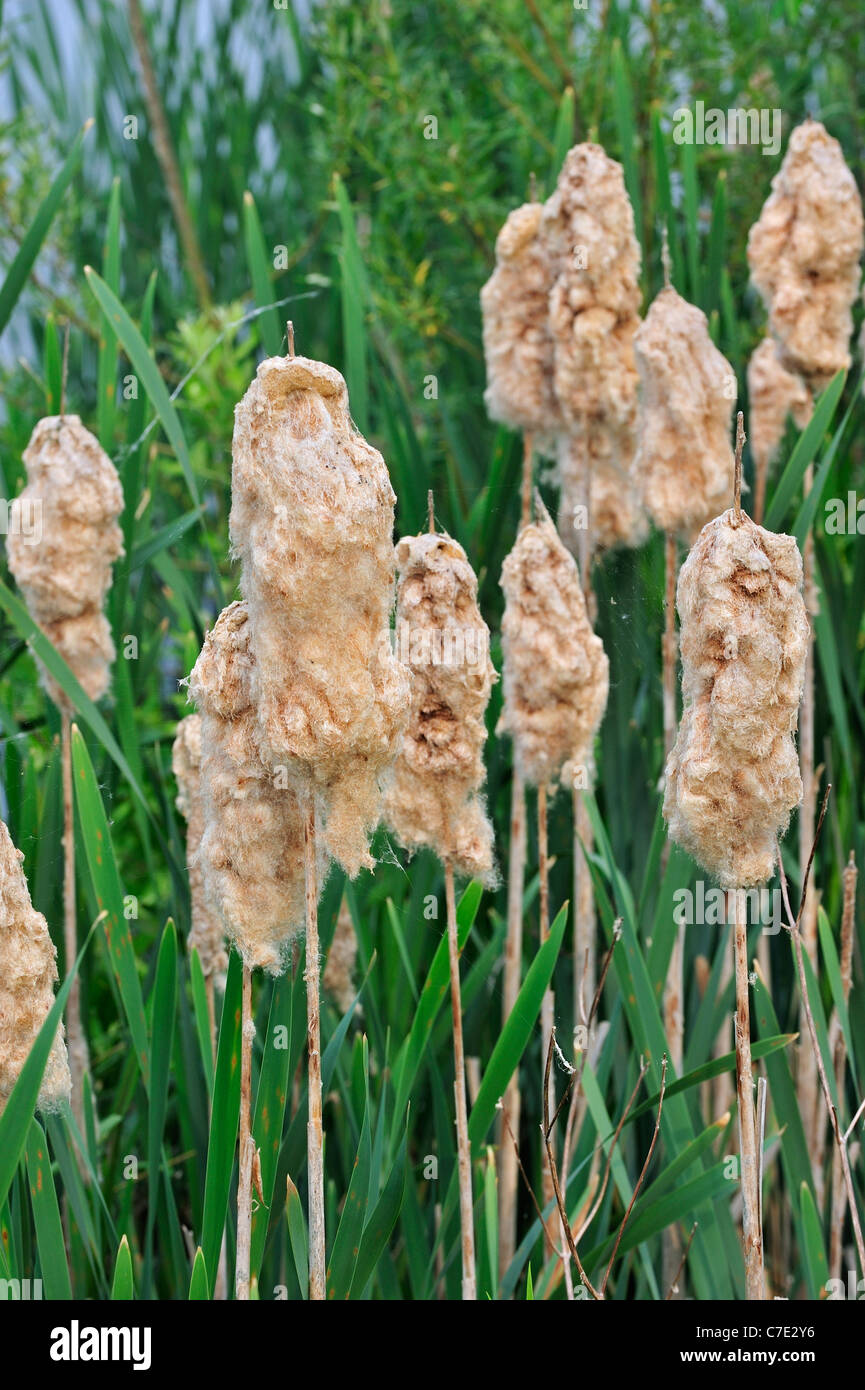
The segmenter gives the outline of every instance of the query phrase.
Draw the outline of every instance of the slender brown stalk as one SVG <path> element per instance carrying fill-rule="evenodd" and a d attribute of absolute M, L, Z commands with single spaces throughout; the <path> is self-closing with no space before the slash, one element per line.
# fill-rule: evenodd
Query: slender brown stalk
<path fill-rule="evenodd" d="M 814 640 L 812 623 L 807 649 L 803 694 L 799 714 L 799 752 L 803 792 L 798 821 L 800 875 L 804 873 L 814 839 L 817 789 L 814 768 Z M 819 1101 L 819 1084 L 815 1055 L 804 1043 L 804 1003 L 800 1008 L 800 1032 L 802 1039 L 798 1056 L 798 1102 L 803 1122 L 818 1203 L 822 1207 L 823 1175 L 821 1131 L 826 1123 Z M 812 893 L 806 902 L 801 927 L 804 947 L 813 970 L 817 971 L 817 896 Z M 804 594 L 808 614 L 813 614 L 816 604 L 814 568 L 813 537 L 809 531 L 803 550 Z M 808 467 L 803 482 L 806 497 L 813 483 L 813 469 Z"/>
<path fill-rule="evenodd" d="M 182 177 L 158 86 L 140 0 L 128 0 L 130 28 L 142 73 L 145 101 L 152 129 L 154 149 L 164 180 L 199 305 L 203 310 L 211 305 L 211 294 L 201 249 L 183 189 Z"/>
<path fill-rule="evenodd" d="M 746 1298 L 750 1301 L 764 1300 L 764 1286 L 762 1232 L 759 1216 L 760 1204 L 758 1181 L 757 1128 L 751 1053 L 746 898 L 739 890 L 735 894 L 734 950 L 736 997 L 735 1036 L 737 1092 L 740 1145 L 741 1186 L 743 1202 L 743 1236 L 746 1282 Z"/>
<path fill-rule="evenodd" d="M 856 890 L 858 872 L 852 850 L 843 874 L 843 905 L 840 947 L 840 969 L 843 999 L 846 1005 L 849 998 L 852 975 Z M 830 1278 L 840 1277 L 843 1228 L 847 1204 L 847 1200 L 840 1152 L 836 1149 L 833 1156 L 832 1175 L 832 1196 L 829 1265 Z M 834 1051 L 834 1064 L 837 1094 L 840 1100 L 843 1094 L 846 1065 L 846 1043 L 839 1019 Z"/>
<path fill-rule="evenodd" d="M 307 997 L 308 1111 L 307 1143 L 308 1165 L 309 1274 L 309 1297 L 311 1301 L 324 1301 L 326 1284 L 321 1061 L 320 1020 L 320 971 L 318 921 L 318 895 L 316 861 L 316 827 L 314 803 L 310 795 L 304 830 L 306 922 L 306 967 L 304 975 Z"/>
<path fill-rule="evenodd" d="M 523 439 L 523 461 L 521 495 L 521 514 L 520 527 L 528 525 L 531 520 L 531 505 L 533 470 L 533 438 L 530 432 L 525 432 Z"/>
<path fill-rule="evenodd" d="M 678 1284 L 686 1262 L 697 1227 L 698 1223 L 696 1221 L 692 1227 L 679 1265 L 666 1297 L 666 1301 L 671 1301 L 678 1292 Z"/>
<path fill-rule="evenodd" d="M 539 943 L 542 947 L 549 935 L 549 882 L 547 793 L 545 787 L 539 786 L 537 792 L 537 822 L 539 877 Z M 546 1060 L 553 1034 L 555 1003 L 552 987 L 545 991 L 542 1002 L 541 1013 L 542 1066 L 546 1070 Z M 548 1162 L 545 1157 L 545 1146 L 542 1152 L 542 1191 L 544 1208 L 553 1199 L 554 1191 Z M 555 1091 L 554 1080 L 550 1079 L 551 1102 L 555 1103 Z M 548 1247 L 547 1254 L 552 1253 Z"/>
<path fill-rule="evenodd" d="M 239 1168 L 237 1202 L 237 1243 L 235 1277 L 235 1298 L 240 1301 L 248 1301 L 250 1297 L 250 1269 L 253 1171 L 255 1147 L 251 1132 L 251 1078 L 254 1029 L 251 998 L 251 970 L 244 964 L 242 979 L 240 1118 L 239 1127 Z"/>
<path fill-rule="evenodd" d="M 67 975 L 71 973 L 77 956 L 77 931 L 75 857 L 71 747 L 71 717 L 65 706 L 61 711 L 61 749 L 63 804 L 64 888 L 64 944 Z M 71 985 L 66 1012 L 66 1041 L 72 1086 L 71 1091 L 71 1105 L 80 1133 L 84 1132 L 83 1084 L 89 1061 L 87 1044 L 82 1025 L 79 978 L 77 974 Z"/>
<path fill-rule="evenodd" d="M 476 1301 L 476 1283 L 471 1158 L 468 1125 L 459 964 L 459 950 L 453 872 L 452 865 L 445 863 L 446 912 L 449 953 L 455 1072 L 455 1092 L 462 1258 L 462 1296 L 464 1301 Z"/>
<path fill-rule="evenodd" d="M 512 777 L 512 789 L 507 900 L 507 931 L 504 966 L 502 1023 L 507 1022 L 519 992 L 521 976 L 524 879 L 526 855 L 526 821 L 525 790 L 522 778 L 515 766 Z M 505 1144 L 500 1130 L 499 1209 L 499 1270 L 502 1277 L 512 1261 L 516 1247 L 518 1168 L 518 1149 Z M 514 1072 L 503 1098 L 501 1126 L 518 1135 L 521 1104 L 518 1071 Z"/>
<path fill-rule="evenodd" d="M 676 703 L 678 649 L 675 608 L 677 572 L 677 550 L 675 534 L 667 532 L 665 536 L 665 624 L 662 642 L 662 680 L 664 763 L 675 745 L 677 730 L 677 714 Z M 678 1076 L 682 1072 L 684 1027 L 684 976 L 685 926 L 683 922 L 676 928 L 665 981 L 663 1003 L 664 1025 L 671 1064 Z M 679 1228 L 675 1225 L 665 1228 L 662 1239 L 662 1281 L 670 1288 L 672 1297 L 679 1298 L 677 1270 L 682 1267 L 682 1248 Z M 664 258 L 665 280 L 669 278 L 669 249 L 664 236 Z M 663 848 L 661 866 L 664 872 L 669 856 L 670 842 L 667 838 Z"/>
<path fill-rule="evenodd" d="M 660 1131 L 660 1124 L 666 1084 L 667 1058 L 665 1053 L 662 1059 L 662 1066 L 658 1107 L 654 1130 L 647 1155 L 631 1196 L 630 1201 L 618 1231 L 615 1243 L 604 1276 L 600 1292 L 604 1295 L 614 1260 L 650 1164 Z"/>
<path fill-rule="evenodd" d="M 604 1297 L 591 1283 L 581 1261 L 570 1226 L 566 1207 L 561 1189 L 551 1140 L 555 1119 L 550 1120 L 549 1087 L 554 1041 L 554 1035 L 551 1035 L 549 1049 L 546 1057 L 543 1098 L 543 1123 L 542 1128 L 545 1147 L 560 1219 L 560 1226 L 582 1282 L 592 1297 L 599 1301 Z"/>

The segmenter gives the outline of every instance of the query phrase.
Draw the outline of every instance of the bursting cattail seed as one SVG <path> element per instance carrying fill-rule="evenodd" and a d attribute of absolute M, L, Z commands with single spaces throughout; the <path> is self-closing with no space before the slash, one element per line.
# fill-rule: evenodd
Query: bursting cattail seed
<path fill-rule="evenodd" d="M 608 693 L 609 665 L 601 640 L 591 629 L 576 563 L 563 544 L 545 510 L 537 521 L 522 528 L 503 566 L 501 581 L 506 603 L 502 626 L 504 702 L 498 732 L 509 733 L 514 742 L 515 762 L 525 783 L 538 787 L 555 785 L 573 769 L 590 767 L 592 760 L 592 743 L 604 713 Z"/>
<path fill-rule="evenodd" d="M 111 564 L 123 554 L 122 535 L 117 523 L 123 509 L 123 491 L 114 465 L 77 416 L 67 415 L 40 419 L 24 453 L 28 482 L 13 504 L 7 546 L 9 565 L 34 621 L 60 652 L 90 699 L 97 700 L 106 692 L 115 655 L 110 628 L 101 608 L 111 582 Z M 41 676 L 54 702 L 64 706 L 65 696 L 44 670 Z"/>
<path fill-rule="evenodd" d="M 407 672 L 393 655 L 388 638 L 394 574 L 392 534 L 395 498 L 383 457 L 363 439 L 351 422 L 346 385 L 341 375 L 326 364 L 300 357 L 266 359 L 236 410 L 233 449 L 231 538 L 242 563 L 241 588 L 248 605 L 252 670 L 252 698 L 261 725 L 263 757 L 271 768 L 283 767 L 300 795 L 314 792 L 320 836 L 327 851 L 351 876 L 374 863 L 367 842 L 379 819 L 382 784 L 397 752 L 409 705 Z"/>
<path fill-rule="evenodd" d="M 809 625 L 802 594 L 803 564 L 794 538 L 763 529 L 734 507 L 704 526 L 679 575 L 677 601 L 681 624 L 683 714 L 677 740 L 667 762 L 664 813 L 671 837 L 727 888 L 746 888 L 767 882 L 773 873 L 776 841 L 785 831 L 791 811 L 800 803 L 802 787 L 794 739 L 804 677 Z"/>
<path fill-rule="evenodd" d="M 544 205 L 533 201 L 511 211 L 496 240 L 496 268 L 481 292 L 484 349 L 488 382 L 484 398 L 489 417 L 512 428 L 532 433 L 537 439 L 550 434 L 557 426 L 559 411 L 553 384 L 553 347 L 548 318 L 549 298 L 552 286 L 552 265 L 543 228 Z"/>
<path fill-rule="evenodd" d="M 208 910 L 218 918 L 249 969 L 262 968 L 276 975 L 283 972 L 290 943 L 304 928 L 304 851 L 303 818 L 294 788 L 281 782 L 262 760 L 260 728 L 253 696 L 255 661 L 251 648 L 247 604 L 237 601 L 224 609 L 206 640 L 188 681 L 190 694 L 201 714 L 201 788 L 203 829 L 198 852 Z"/>
<path fill-rule="evenodd" d="M 659 292 L 633 339 L 641 386 L 639 438 L 634 467 L 643 505 L 660 531 L 691 537 L 720 512 L 733 491 L 734 457 L 730 442 L 731 417 L 736 395 L 736 379 L 730 364 L 712 343 L 705 314 L 682 298 L 671 286 Z"/>
<path fill-rule="evenodd" d="M 0 1114 L 4 1108 L 40 1029 L 54 1002 L 53 986 L 57 980 L 56 949 L 51 939 L 44 916 L 33 909 L 27 884 L 22 868 L 23 855 L 14 845 L 5 824 L 0 819 Z M 70 1099 L 71 1083 L 63 1027 L 61 1023 L 52 1047 L 40 1090 L 38 1104 L 43 1111 L 57 1111 Z"/>
<path fill-rule="evenodd" d="M 206 894 L 200 849 L 204 826 L 204 814 L 201 791 L 202 719 L 201 714 L 190 714 L 179 722 L 172 752 L 172 766 L 178 789 L 176 803 L 187 824 L 186 854 L 191 898 L 191 928 L 188 940 L 190 950 L 197 948 L 205 977 L 216 976 L 226 971 L 228 962 L 224 942 L 224 929 L 220 917 L 211 910 Z"/>
<path fill-rule="evenodd" d="M 863 249 L 863 209 L 855 178 L 846 164 L 839 142 L 829 135 L 820 122 L 808 119 L 793 130 L 782 165 L 772 182 L 772 191 L 748 237 L 748 259 L 751 277 L 767 307 L 770 331 L 778 343 L 782 363 L 805 380 L 813 390 L 821 390 L 836 372 L 850 365 L 851 310 L 860 288 L 860 260 Z"/>
<path fill-rule="evenodd" d="M 428 847 L 456 873 L 490 883 L 494 882 L 493 833 L 481 793 L 485 777 L 483 751 L 486 739 L 485 712 L 496 675 L 489 657 L 489 632 L 477 606 L 477 579 L 462 547 L 448 536 L 432 533 L 401 539 L 396 548 L 398 573 L 396 636 L 407 656 L 411 674 L 411 712 L 392 780 L 385 797 L 385 820 L 408 851 Z"/>

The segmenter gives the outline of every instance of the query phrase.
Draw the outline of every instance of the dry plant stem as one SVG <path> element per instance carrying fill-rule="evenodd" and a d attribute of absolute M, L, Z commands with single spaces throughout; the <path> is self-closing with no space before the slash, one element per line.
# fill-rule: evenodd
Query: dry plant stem
<path fill-rule="evenodd" d="M 462 1259 L 462 1296 L 464 1301 L 476 1301 L 476 1281 L 471 1161 L 468 1126 L 459 965 L 459 952 L 453 872 L 452 865 L 445 863 L 446 909 L 450 972 L 455 1072 L 455 1093 Z"/>
<path fill-rule="evenodd" d="M 665 763 L 675 743 L 677 730 L 676 696 L 678 651 L 675 608 L 678 565 L 676 539 L 672 532 L 665 534 L 665 627 L 662 642 L 662 673 L 664 756 Z M 684 1024 L 684 973 L 685 925 L 680 923 L 675 934 L 665 984 L 663 1005 L 665 1032 L 671 1063 L 678 1076 L 682 1071 Z M 683 1263 L 680 1234 L 677 1225 L 665 1229 L 663 1236 L 663 1281 L 669 1285 L 671 1297 L 678 1296 L 678 1277 Z M 666 867 L 669 856 L 670 841 L 666 838 L 662 854 L 662 873 Z"/>
<path fill-rule="evenodd" d="M 526 855 L 526 813 L 524 784 L 515 766 L 513 770 L 508 873 L 507 908 L 507 931 L 504 968 L 502 1024 L 509 1018 L 519 992 L 521 976 L 524 878 Z M 499 1213 L 499 1270 L 502 1277 L 512 1261 L 516 1246 L 518 1167 L 518 1150 L 503 1143 L 500 1138 Z M 510 1080 L 504 1096 L 501 1125 L 518 1135 L 521 1108 L 518 1069 Z"/>
<path fill-rule="evenodd" d="M 762 1231 L 759 1218 L 760 1200 L 758 1185 L 757 1129 L 751 1055 L 748 958 L 747 947 L 747 914 L 744 896 L 737 892 L 735 898 L 734 950 L 736 999 L 735 1032 L 736 1069 L 740 1145 L 741 1186 L 743 1202 L 743 1236 L 746 1282 L 746 1298 L 750 1301 L 762 1301 L 765 1297 L 763 1267 Z"/>
<path fill-rule="evenodd" d="M 531 520 L 531 504 L 533 465 L 533 438 L 530 432 L 525 432 L 523 442 L 524 447 L 521 495 L 521 527 L 529 524 Z"/>
<path fill-rule="evenodd" d="M 314 802 L 310 795 L 304 830 L 306 918 L 306 963 L 305 978 L 307 997 L 308 1102 L 307 1150 L 308 1154 L 309 1296 L 310 1301 L 324 1301 L 326 1280 L 325 1259 L 325 1230 L 320 1019 L 320 971 L 318 921 L 318 893 L 316 863 L 316 827 Z"/>
<path fill-rule="evenodd" d="M 77 956 L 76 890 L 71 749 L 71 717 L 64 707 L 61 711 L 61 748 L 63 803 L 64 891 L 64 943 L 67 976 L 71 971 Z M 84 1135 L 83 1082 L 88 1063 L 87 1045 L 82 1026 L 79 977 L 75 976 L 68 997 L 66 1016 L 66 1043 L 72 1084 L 71 1105 L 80 1133 Z"/>
<path fill-rule="evenodd" d="M 857 873 L 853 851 L 843 874 L 843 886 L 844 890 L 840 948 L 840 969 L 843 999 L 848 1002 L 852 979 L 853 950 Z M 840 1152 L 836 1149 L 833 1155 L 832 1174 L 832 1196 L 829 1265 L 829 1277 L 840 1278 L 842 1251 L 842 1238 L 847 1202 Z M 843 1032 L 839 1023 L 835 1047 L 834 1062 L 837 1094 L 840 1098 L 843 1094 L 846 1065 L 846 1046 Z"/>
<path fill-rule="evenodd" d="M 633 1190 L 632 1196 L 618 1232 L 613 1250 L 606 1270 L 601 1288 L 601 1294 L 604 1295 L 611 1270 L 623 1235 L 648 1170 L 660 1130 L 660 1125 L 666 1082 L 667 1058 L 665 1054 L 662 1060 L 662 1066 L 658 1108 L 652 1139 L 641 1171 Z"/>
<path fill-rule="evenodd" d="M 813 857 L 824 819 L 832 784 L 826 788 L 815 832 L 814 842 L 804 876 L 799 912 L 795 920 L 790 906 L 786 878 L 779 850 L 778 861 L 783 899 L 788 918 L 788 926 L 793 940 L 799 986 L 809 1033 L 817 1063 L 819 1077 L 840 1160 L 857 1250 L 861 1274 L 865 1277 L 865 1243 L 850 1170 L 847 1142 L 852 1126 L 846 1134 L 842 1133 L 826 1075 L 808 995 L 801 935 L 799 928 L 807 891 Z"/>
<path fill-rule="evenodd" d="M 254 1026 L 251 1001 L 251 970 L 244 964 L 242 978 L 240 1121 L 239 1128 L 239 1167 L 237 1205 L 237 1243 L 235 1277 L 235 1296 L 238 1301 L 248 1301 L 250 1297 L 250 1272 L 252 1197 L 252 1181 L 254 1157 L 254 1142 L 251 1135 L 251 1087 L 252 1049 Z"/>
<path fill-rule="evenodd" d="M 549 935 L 549 883 L 547 795 L 545 787 L 539 786 L 537 792 L 537 819 L 540 911 L 539 916 L 539 945 L 543 946 Z M 548 987 L 543 996 L 541 1014 L 542 1064 L 546 1069 L 546 1060 L 553 1034 L 555 1003 L 553 990 Z M 549 1166 L 542 1148 L 542 1191 L 544 1208 L 553 1199 L 554 1193 Z M 551 1101 L 555 1101 L 554 1079 L 550 1079 Z M 552 1254 L 551 1247 L 545 1253 Z"/>
<path fill-rule="evenodd" d="M 581 1262 L 571 1230 L 566 1208 L 560 1185 L 551 1142 L 551 1136 L 555 1120 L 550 1120 L 549 1103 L 549 1080 L 552 1062 L 554 1036 L 551 1036 L 549 1048 L 546 1056 L 543 1101 L 543 1121 L 542 1130 L 552 1182 L 560 1219 L 560 1225 L 581 1280 L 591 1296 L 599 1302 L 604 1296 L 594 1288 Z"/>
<path fill-rule="evenodd" d="M 666 1301 L 670 1301 L 678 1291 L 678 1283 L 685 1265 L 698 1224 L 696 1221 L 692 1227 L 679 1265 L 666 1297 Z"/>
<path fill-rule="evenodd" d="M 574 1017 L 578 1022 L 584 1018 L 585 1006 L 581 999 L 594 996 L 596 985 L 595 918 L 592 881 L 586 856 L 593 847 L 592 827 L 581 789 L 575 787 L 573 793 L 574 848 L 573 853 L 574 905 Z"/>
<path fill-rule="evenodd" d="M 152 128 L 154 148 L 165 183 L 200 308 L 207 309 L 212 301 L 201 249 L 185 196 L 179 167 L 156 78 L 140 0 L 129 0 L 129 16 L 131 33 L 141 67 L 146 105 Z"/>
<path fill-rule="evenodd" d="M 816 810 L 816 783 L 814 771 L 814 643 L 812 626 L 808 642 L 803 693 L 799 718 L 799 751 L 803 792 L 798 821 L 800 876 L 804 873 L 813 841 Z M 818 1203 L 822 1207 L 823 1178 L 822 1151 L 822 1131 L 826 1123 L 819 1102 L 819 1084 L 815 1058 L 811 1048 L 804 1046 L 804 1038 L 799 1050 L 798 1102 L 803 1122 Z M 817 897 L 813 893 L 806 902 L 802 919 L 802 939 L 812 967 L 817 972 Z M 803 553 L 805 605 L 811 610 L 814 596 L 814 569 L 813 536 L 808 534 Z M 813 481 L 813 468 L 806 470 L 803 492 L 807 496 Z M 804 1034 L 804 1015 L 800 1008 L 800 1034 Z"/>

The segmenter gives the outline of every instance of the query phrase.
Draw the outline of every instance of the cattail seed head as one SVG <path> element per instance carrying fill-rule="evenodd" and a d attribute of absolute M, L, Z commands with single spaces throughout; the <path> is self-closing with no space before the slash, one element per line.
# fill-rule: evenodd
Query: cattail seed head
<path fill-rule="evenodd" d="M 111 564 L 123 554 L 122 535 L 117 520 L 123 509 L 123 492 L 113 463 L 76 415 L 40 419 L 23 454 L 28 482 L 11 510 L 7 552 L 10 567 L 34 621 L 57 648 L 90 698 L 99 699 L 108 688 L 114 652 L 110 629 L 101 609 L 111 581 Z M 41 676 L 54 702 L 64 704 L 65 696 L 46 671 Z"/>
<path fill-rule="evenodd" d="M 221 919 L 210 908 L 205 890 L 202 860 L 199 853 L 204 827 L 204 815 L 201 792 L 202 716 L 196 713 L 187 716 L 179 722 L 172 752 L 172 766 L 178 788 L 177 806 L 187 823 L 186 853 L 191 899 L 191 928 L 188 940 L 189 949 L 197 948 L 205 977 L 222 974 L 227 968 L 228 961 L 224 945 L 224 931 Z"/>
<path fill-rule="evenodd" d="M 787 417 L 791 415 L 798 428 L 804 428 L 811 416 L 813 403 L 810 391 L 802 379 L 786 369 L 780 358 L 775 340 L 770 336 L 765 336 L 750 357 L 748 366 L 749 422 L 749 435 L 752 455 L 758 468 L 765 468 L 772 462 L 783 439 Z"/>
<path fill-rule="evenodd" d="M 489 657 L 489 632 L 477 606 L 477 579 L 461 546 L 448 536 L 432 533 L 401 539 L 395 551 L 398 569 L 397 636 L 411 669 L 411 710 L 392 782 L 385 797 L 385 820 L 408 851 L 427 846 L 459 874 L 493 882 L 493 834 L 480 791 L 484 781 L 483 749 L 486 739 L 485 712 L 496 675 Z"/>
<path fill-rule="evenodd" d="M 600 639 L 591 629 L 576 563 L 564 546 L 545 510 L 536 522 L 523 527 L 504 562 L 501 580 L 506 602 L 502 627 L 504 702 L 498 732 L 509 733 L 514 741 L 514 759 L 524 781 L 531 786 L 554 786 L 569 766 L 588 768 L 592 761 L 592 743 L 606 707 L 610 667 Z"/>
<path fill-rule="evenodd" d="M 667 762 L 664 813 L 671 836 L 726 888 L 749 887 L 766 882 L 773 873 L 776 840 L 785 832 L 791 810 L 801 801 L 802 787 L 794 738 L 803 687 L 809 625 L 802 594 L 803 566 L 794 538 L 765 530 L 733 508 L 705 525 L 681 570 L 676 598 L 681 624 L 683 713 L 677 740 Z"/>
<path fill-rule="evenodd" d="M 543 230 L 544 205 L 532 202 L 511 211 L 496 241 L 496 269 L 481 291 L 487 386 L 484 399 L 489 417 L 510 427 L 540 436 L 549 435 L 557 426 L 559 411 L 553 385 L 552 341 L 548 321 L 548 303 L 553 280 L 553 268 Z"/>
<path fill-rule="evenodd" d="M 280 780 L 261 758 L 261 733 L 253 696 L 255 662 L 246 603 L 236 602 L 224 609 L 207 638 L 189 679 L 190 694 L 201 714 L 201 796 L 203 827 L 198 853 L 208 910 L 217 917 L 249 969 L 261 967 L 276 975 L 285 969 L 288 946 L 304 928 L 304 821 L 295 790 Z"/>
<path fill-rule="evenodd" d="M 634 471 L 644 505 L 660 531 L 691 536 L 722 511 L 733 490 L 734 458 L 730 443 L 731 416 L 736 396 L 736 379 L 730 364 L 712 343 L 703 311 L 685 301 L 671 286 L 657 295 L 633 340 L 642 390 Z"/>
<path fill-rule="evenodd" d="M 619 422 L 636 411 L 636 373 L 632 344 L 641 300 L 639 280 L 640 250 L 634 229 L 633 211 L 626 191 L 622 167 L 595 144 L 579 144 L 568 152 L 554 192 L 545 204 L 543 230 L 555 262 L 556 276 L 550 299 L 550 329 L 553 341 L 555 390 L 566 425 L 583 425 L 589 420 L 611 417 Z"/>
<path fill-rule="evenodd" d="M 14 845 L 5 824 L 0 819 L 0 1114 L 4 1108 L 39 1031 L 54 1002 L 53 986 L 57 980 L 56 949 L 50 937 L 44 916 L 33 909 L 22 866 L 23 856 Z M 42 1081 L 38 1103 L 43 1111 L 55 1111 L 70 1099 L 71 1083 L 62 1023 L 57 1032 Z"/>
<path fill-rule="evenodd" d="M 819 122 L 808 119 L 793 130 L 781 168 L 772 180 L 772 191 L 748 238 L 748 259 L 752 279 L 767 306 L 770 332 L 776 338 L 784 366 L 803 377 L 813 390 L 821 389 L 836 372 L 850 365 L 851 308 L 861 285 L 859 262 L 863 248 L 863 210 L 854 176 L 845 163 L 841 147 Z"/>
<path fill-rule="evenodd" d="M 233 451 L 231 537 L 242 564 L 241 588 L 248 605 L 254 702 L 261 725 L 263 754 L 271 767 L 285 766 L 299 793 L 314 792 L 325 848 L 352 875 L 373 864 L 367 841 L 380 816 L 381 784 L 397 752 L 408 709 L 408 676 L 394 657 L 387 639 L 393 591 L 392 533 L 395 498 L 383 458 L 351 424 L 345 380 L 331 366 L 300 357 L 266 359 L 236 410 Z"/>
<path fill-rule="evenodd" d="M 578 509 L 587 505 L 590 548 L 595 553 L 622 547 L 635 548 L 643 544 L 648 535 L 649 526 L 636 489 L 633 469 L 627 462 L 633 459 L 635 444 L 635 417 L 621 426 L 610 419 L 601 427 L 574 430 L 557 438 L 554 477 L 560 491 L 558 518 L 559 534 L 572 553 L 579 554 L 579 531 L 583 518 Z"/>

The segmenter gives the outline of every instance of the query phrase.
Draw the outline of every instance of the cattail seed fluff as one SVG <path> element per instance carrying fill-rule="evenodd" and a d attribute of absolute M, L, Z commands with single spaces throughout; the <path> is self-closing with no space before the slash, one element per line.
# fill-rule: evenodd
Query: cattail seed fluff
<path fill-rule="evenodd" d="M 0 819 L 0 1114 L 4 1108 L 40 1029 L 54 1002 L 53 986 L 57 980 L 56 949 L 50 937 L 44 916 L 33 909 L 27 884 L 22 868 L 23 855 L 14 845 L 5 824 Z M 71 1082 L 62 1023 L 58 1028 L 43 1077 L 38 1102 L 43 1111 L 55 1111 L 70 1099 Z"/>
<path fill-rule="evenodd" d="M 752 280 L 767 306 L 770 331 L 777 341 L 784 366 L 803 377 L 813 389 L 821 389 L 836 372 L 850 365 L 851 308 L 861 286 L 859 261 L 863 250 L 863 209 L 855 178 L 846 164 L 838 141 L 831 137 L 820 122 L 808 119 L 793 130 L 782 165 L 772 182 L 772 190 L 748 238 L 748 259 Z"/>
<path fill-rule="evenodd" d="M 544 437 L 556 428 L 559 412 L 553 385 L 552 342 L 548 320 L 549 297 L 552 286 L 552 265 L 543 228 L 544 205 L 531 201 L 510 213 L 496 241 L 496 269 L 481 291 L 484 348 L 488 381 L 484 398 L 489 418 L 513 428 Z"/>
<path fill-rule="evenodd" d="M 770 336 L 765 336 L 750 357 L 747 372 L 749 404 L 749 437 L 752 455 L 757 469 L 765 469 L 772 462 L 783 439 L 788 416 L 792 417 L 798 428 L 804 428 L 812 414 L 812 396 L 802 378 L 787 370 L 780 358 L 775 340 Z"/>
<path fill-rule="evenodd" d="M 601 641 L 590 626 L 576 563 L 562 543 L 546 511 L 537 521 L 522 528 L 503 566 L 501 581 L 506 603 L 502 626 L 504 702 L 497 733 L 508 733 L 513 738 L 515 763 L 524 781 L 531 786 L 553 786 L 571 769 L 588 768 L 592 761 L 592 744 L 606 705 L 610 667 Z"/>
<path fill-rule="evenodd" d="M 76 415 L 40 419 L 24 453 L 28 482 L 11 510 L 7 552 L 10 567 L 34 621 L 57 648 L 91 700 L 99 699 L 108 688 L 114 651 L 110 628 L 101 608 L 111 582 L 111 565 L 123 553 L 122 536 L 117 520 L 123 509 L 123 494 L 115 466 Z M 61 705 L 66 699 L 47 671 L 41 675 L 52 699 Z"/>
<path fill-rule="evenodd" d="M 304 927 L 304 821 L 295 791 L 265 765 L 260 754 L 260 729 L 253 697 L 255 659 L 251 647 L 247 605 L 237 601 L 224 609 L 206 640 L 188 681 L 190 694 L 201 714 L 201 795 L 203 827 L 198 853 L 208 910 L 218 918 L 249 969 L 262 968 L 276 975 L 284 970 L 289 944 Z"/>
<path fill-rule="evenodd" d="M 241 589 L 248 603 L 254 698 L 262 728 L 264 757 L 273 768 L 285 767 L 298 791 L 314 790 L 321 836 L 328 852 L 351 875 L 373 864 L 367 841 L 380 816 L 381 785 L 397 752 L 408 709 L 408 677 L 387 641 L 393 592 L 393 523 L 395 498 L 383 457 L 363 439 L 351 422 L 345 381 L 331 366 L 300 357 L 266 359 L 236 410 L 233 450 L 231 539 L 242 564 Z"/>
<path fill-rule="evenodd" d="M 730 444 L 731 415 L 736 397 L 736 379 L 730 364 L 712 343 L 704 313 L 686 301 L 670 286 L 657 295 L 633 340 L 642 389 L 639 420 L 639 439 L 634 468 L 643 504 L 659 530 L 691 537 L 723 510 L 733 492 L 734 456 Z"/>
<path fill-rule="evenodd" d="M 670 835 L 727 889 L 764 884 L 773 874 L 776 838 L 785 832 L 790 813 L 801 799 L 802 787 L 793 736 L 803 687 L 809 624 L 802 595 L 803 565 L 794 538 L 765 531 L 744 514 L 730 510 L 705 525 L 679 574 L 677 603 L 681 624 L 683 714 L 675 745 L 667 761 L 664 812 Z"/>
<path fill-rule="evenodd" d="M 385 802 L 385 821 L 409 852 L 427 846 L 458 874 L 493 883 L 493 833 L 480 791 L 485 777 L 483 750 L 486 739 L 485 712 L 496 675 L 489 657 L 489 631 L 477 607 L 477 579 L 461 546 L 449 537 L 434 533 L 401 539 L 397 546 L 398 583 L 396 637 L 412 674 L 410 716 Z"/>
<path fill-rule="evenodd" d="M 228 962 L 224 944 L 224 931 L 221 919 L 210 908 L 205 890 L 203 868 L 199 851 L 204 828 L 204 815 L 201 792 L 202 718 L 201 714 L 190 714 L 179 722 L 172 752 L 172 766 L 178 788 L 176 803 L 187 824 L 186 855 L 191 897 L 191 928 L 188 940 L 189 950 L 197 949 L 205 977 L 220 975 L 227 969 Z"/>

